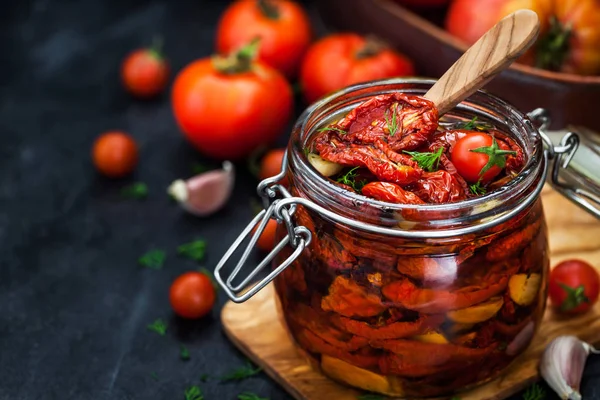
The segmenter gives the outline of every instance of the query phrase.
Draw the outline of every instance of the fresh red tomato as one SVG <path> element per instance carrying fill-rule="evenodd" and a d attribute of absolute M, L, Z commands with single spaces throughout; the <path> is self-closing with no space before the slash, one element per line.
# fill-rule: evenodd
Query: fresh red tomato
<path fill-rule="evenodd" d="M 293 109 L 293 95 L 290 85 L 282 75 L 271 67 L 253 60 L 257 49 L 255 42 L 239 52 L 224 58 L 207 58 L 196 61 L 185 67 L 174 80 L 172 95 L 172 105 L 176 121 L 188 140 L 200 151 L 213 158 L 235 160 L 248 156 L 259 146 L 271 143 L 281 134 L 288 123 Z"/>
<path fill-rule="evenodd" d="M 490 182 L 501 173 L 506 163 L 506 156 L 516 152 L 499 148 L 498 142 L 490 135 L 486 133 L 473 131 L 468 133 L 456 142 L 451 152 L 451 160 L 460 175 L 469 183 L 475 183 L 479 181 L 484 184 Z"/>
<path fill-rule="evenodd" d="M 270 252 L 275 246 L 276 237 L 276 233 L 278 225 L 275 219 L 270 219 L 264 229 L 262 233 L 257 242 L 257 246 L 261 251 L 266 252 Z M 257 231 L 255 228 L 253 232 Z"/>
<path fill-rule="evenodd" d="M 216 47 L 221 54 L 229 53 L 238 49 L 254 38 L 259 37 L 261 41 L 261 46 L 258 59 L 278 70 L 290 78 L 295 77 L 300 62 L 311 41 L 312 33 L 309 18 L 301 6 L 292 1 L 286 0 L 238 0 L 230 5 L 221 18 L 217 28 Z"/>
<path fill-rule="evenodd" d="M 143 98 L 148 98 L 153 97 L 161 93 L 165 88 L 168 82 L 169 74 L 169 68 L 168 64 L 162 55 L 157 51 L 153 49 L 138 49 L 129 54 L 122 63 L 121 70 L 121 78 L 126 90 L 136 97 Z"/>
<path fill-rule="evenodd" d="M 409 59 L 379 42 L 353 33 L 329 35 L 316 42 L 310 47 L 302 63 L 300 75 L 301 84 L 306 100 L 311 103 L 325 95 L 329 94 L 350 85 L 367 81 L 395 77 L 415 75 L 414 65 Z"/>
<path fill-rule="evenodd" d="M 588 311 L 597 301 L 600 289 L 600 278 L 596 269 L 586 262 L 581 260 L 573 259 L 564 261 L 555 266 L 550 273 L 549 286 L 549 294 L 550 300 L 554 308 L 558 311 L 570 314 L 578 314 Z"/>
<path fill-rule="evenodd" d="M 259 179 L 263 180 L 270 177 L 277 175 L 281 172 L 282 164 L 286 149 L 283 148 L 279 149 L 274 149 L 270 151 L 262 158 L 259 176 Z M 284 178 L 282 184 L 287 185 L 287 178 Z"/>
<path fill-rule="evenodd" d="M 541 30 L 537 41 L 533 49 L 520 58 L 520 62 L 546 69 L 588 75 L 600 74 L 600 2 L 596 0 L 453 0 L 446 16 L 445 27 L 451 34 L 471 45 L 502 18 L 519 9 L 532 9 L 538 14 L 541 24 Z"/>
<path fill-rule="evenodd" d="M 121 131 L 110 131 L 104 133 L 98 137 L 94 143 L 92 151 L 92 156 L 93 162 L 97 170 L 104 175 L 109 177 L 116 178 L 122 177 L 131 173 L 135 167 L 138 161 L 138 148 L 133 138 L 127 134 Z"/>
<path fill-rule="evenodd" d="M 182 318 L 195 319 L 204 316 L 210 312 L 214 304 L 216 297 L 215 289 L 210 278 L 205 274 L 198 272 L 187 272 L 175 279 L 170 288 L 169 298 L 171 306 L 174 312 Z"/>
<path fill-rule="evenodd" d="M 451 0 L 394 0 L 400 4 L 406 6 L 418 8 L 435 8 L 443 6 L 449 3 Z"/>

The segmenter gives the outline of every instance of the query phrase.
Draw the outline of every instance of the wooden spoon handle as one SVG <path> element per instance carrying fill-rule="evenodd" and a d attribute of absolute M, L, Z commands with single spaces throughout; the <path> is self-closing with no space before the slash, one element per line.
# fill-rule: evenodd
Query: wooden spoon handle
<path fill-rule="evenodd" d="M 424 96 L 436 104 L 440 116 L 449 111 L 466 98 L 482 87 L 527 50 L 536 41 L 540 28 L 539 18 L 535 12 L 531 10 L 522 9 L 511 14 L 501 20 L 487 32 L 455 62 Z"/>

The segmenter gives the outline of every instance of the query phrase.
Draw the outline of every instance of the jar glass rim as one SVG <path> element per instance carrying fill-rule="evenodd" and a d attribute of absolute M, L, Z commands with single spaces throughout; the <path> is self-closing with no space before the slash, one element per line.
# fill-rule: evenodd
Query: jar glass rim
<path fill-rule="evenodd" d="M 423 94 L 436 80 L 426 78 L 393 78 L 352 85 L 323 98 L 309 106 L 298 119 L 293 130 L 288 151 L 288 161 L 296 171 L 303 171 L 308 179 L 313 181 L 324 193 L 328 193 L 350 202 L 369 205 L 392 211 L 413 210 L 443 212 L 466 208 L 487 209 L 486 205 L 496 202 L 504 202 L 513 194 L 522 193 L 534 183 L 542 168 L 547 168 L 542 164 L 544 148 L 542 140 L 537 129 L 528 117 L 506 101 L 484 90 L 480 90 L 458 105 L 455 110 L 490 116 L 487 108 L 492 107 L 498 110 L 498 115 L 506 118 L 520 126 L 509 126 L 509 133 L 516 137 L 523 147 L 527 161 L 520 173 L 505 185 L 485 195 L 461 201 L 449 203 L 420 205 L 391 203 L 380 201 L 340 188 L 321 175 L 310 163 L 304 153 L 303 147 L 314 133 L 320 122 L 320 116 L 333 105 L 341 102 L 353 94 L 357 94 L 357 104 L 353 108 L 368 98 L 376 95 L 383 91 L 405 91 L 391 88 L 405 85 L 409 87 L 408 93 Z M 506 124 L 506 121 L 497 121 L 501 124 Z M 519 128 L 520 134 L 512 128 Z M 482 101 L 486 103 L 479 107 Z"/>

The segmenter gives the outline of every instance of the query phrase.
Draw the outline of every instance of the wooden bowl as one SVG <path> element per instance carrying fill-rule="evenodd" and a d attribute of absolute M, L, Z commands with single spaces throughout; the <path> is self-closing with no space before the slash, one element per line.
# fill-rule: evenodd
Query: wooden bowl
<path fill-rule="evenodd" d="M 316 6 L 325 24 L 337 30 L 358 32 L 364 34 L 373 34 L 383 39 L 414 60 L 420 75 L 429 77 L 438 78 L 461 56 L 468 46 L 431 21 L 403 7 L 391 0 L 316 0 Z M 539 107 L 547 109 L 550 113 L 553 129 L 560 129 L 570 125 L 583 126 L 600 132 L 600 76 L 584 76 L 547 71 L 519 64 L 513 64 L 510 68 L 499 75 L 484 88 L 491 93 L 504 99 L 522 111 L 527 112 Z M 439 23 L 444 20 L 442 13 L 432 13 L 432 19 Z"/>

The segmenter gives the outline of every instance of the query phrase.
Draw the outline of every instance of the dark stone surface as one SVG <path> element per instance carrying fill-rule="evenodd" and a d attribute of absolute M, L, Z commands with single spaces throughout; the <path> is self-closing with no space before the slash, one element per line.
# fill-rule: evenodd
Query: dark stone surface
<path fill-rule="evenodd" d="M 282 389 L 263 374 L 236 384 L 200 383 L 200 374 L 221 375 L 243 364 L 245 358 L 225 338 L 217 315 L 226 298 L 221 294 L 212 316 L 192 323 L 173 318 L 167 298 L 169 284 L 180 274 L 198 265 L 174 256 L 176 245 L 201 237 L 210 243 L 205 265 L 210 270 L 252 215 L 250 203 L 257 181 L 239 163 L 235 192 L 225 209 L 210 218 L 198 219 L 185 214 L 170 202 L 164 190 L 173 179 L 190 175 L 190 164 L 199 161 L 218 166 L 195 153 L 182 139 L 174 123 L 167 97 L 151 102 L 134 101 L 122 91 L 118 77 L 118 64 L 129 50 L 147 44 L 155 34 L 162 34 L 174 72 L 195 58 L 211 54 L 216 20 L 227 3 L 219 1 L 60 1 L 42 0 L 4 2 L 0 18 L 0 130 L 2 137 L 0 148 L 0 400 L 48 399 L 182 399 L 186 386 L 200 384 L 208 399 L 235 399 L 237 394 L 247 390 L 272 399 L 289 399 Z M 99 178 L 90 164 L 89 151 L 94 138 L 104 130 L 116 128 L 131 132 L 141 147 L 141 161 L 135 175 L 121 182 Z M 164 270 L 156 271 L 137 267 L 139 255 L 157 247 L 170 252 Z M 142 202 L 121 199 L 119 189 L 138 179 L 150 185 L 150 197 Z M 597 399 L 599 362 L 588 366 L 583 384 L 586 399 Z M 146 330 L 146 325 L 161 317 L 170 323 L 166 338 Z M 191 350 L 191 361 L 179 360 L 179 344 L 184 344 Z"/>

